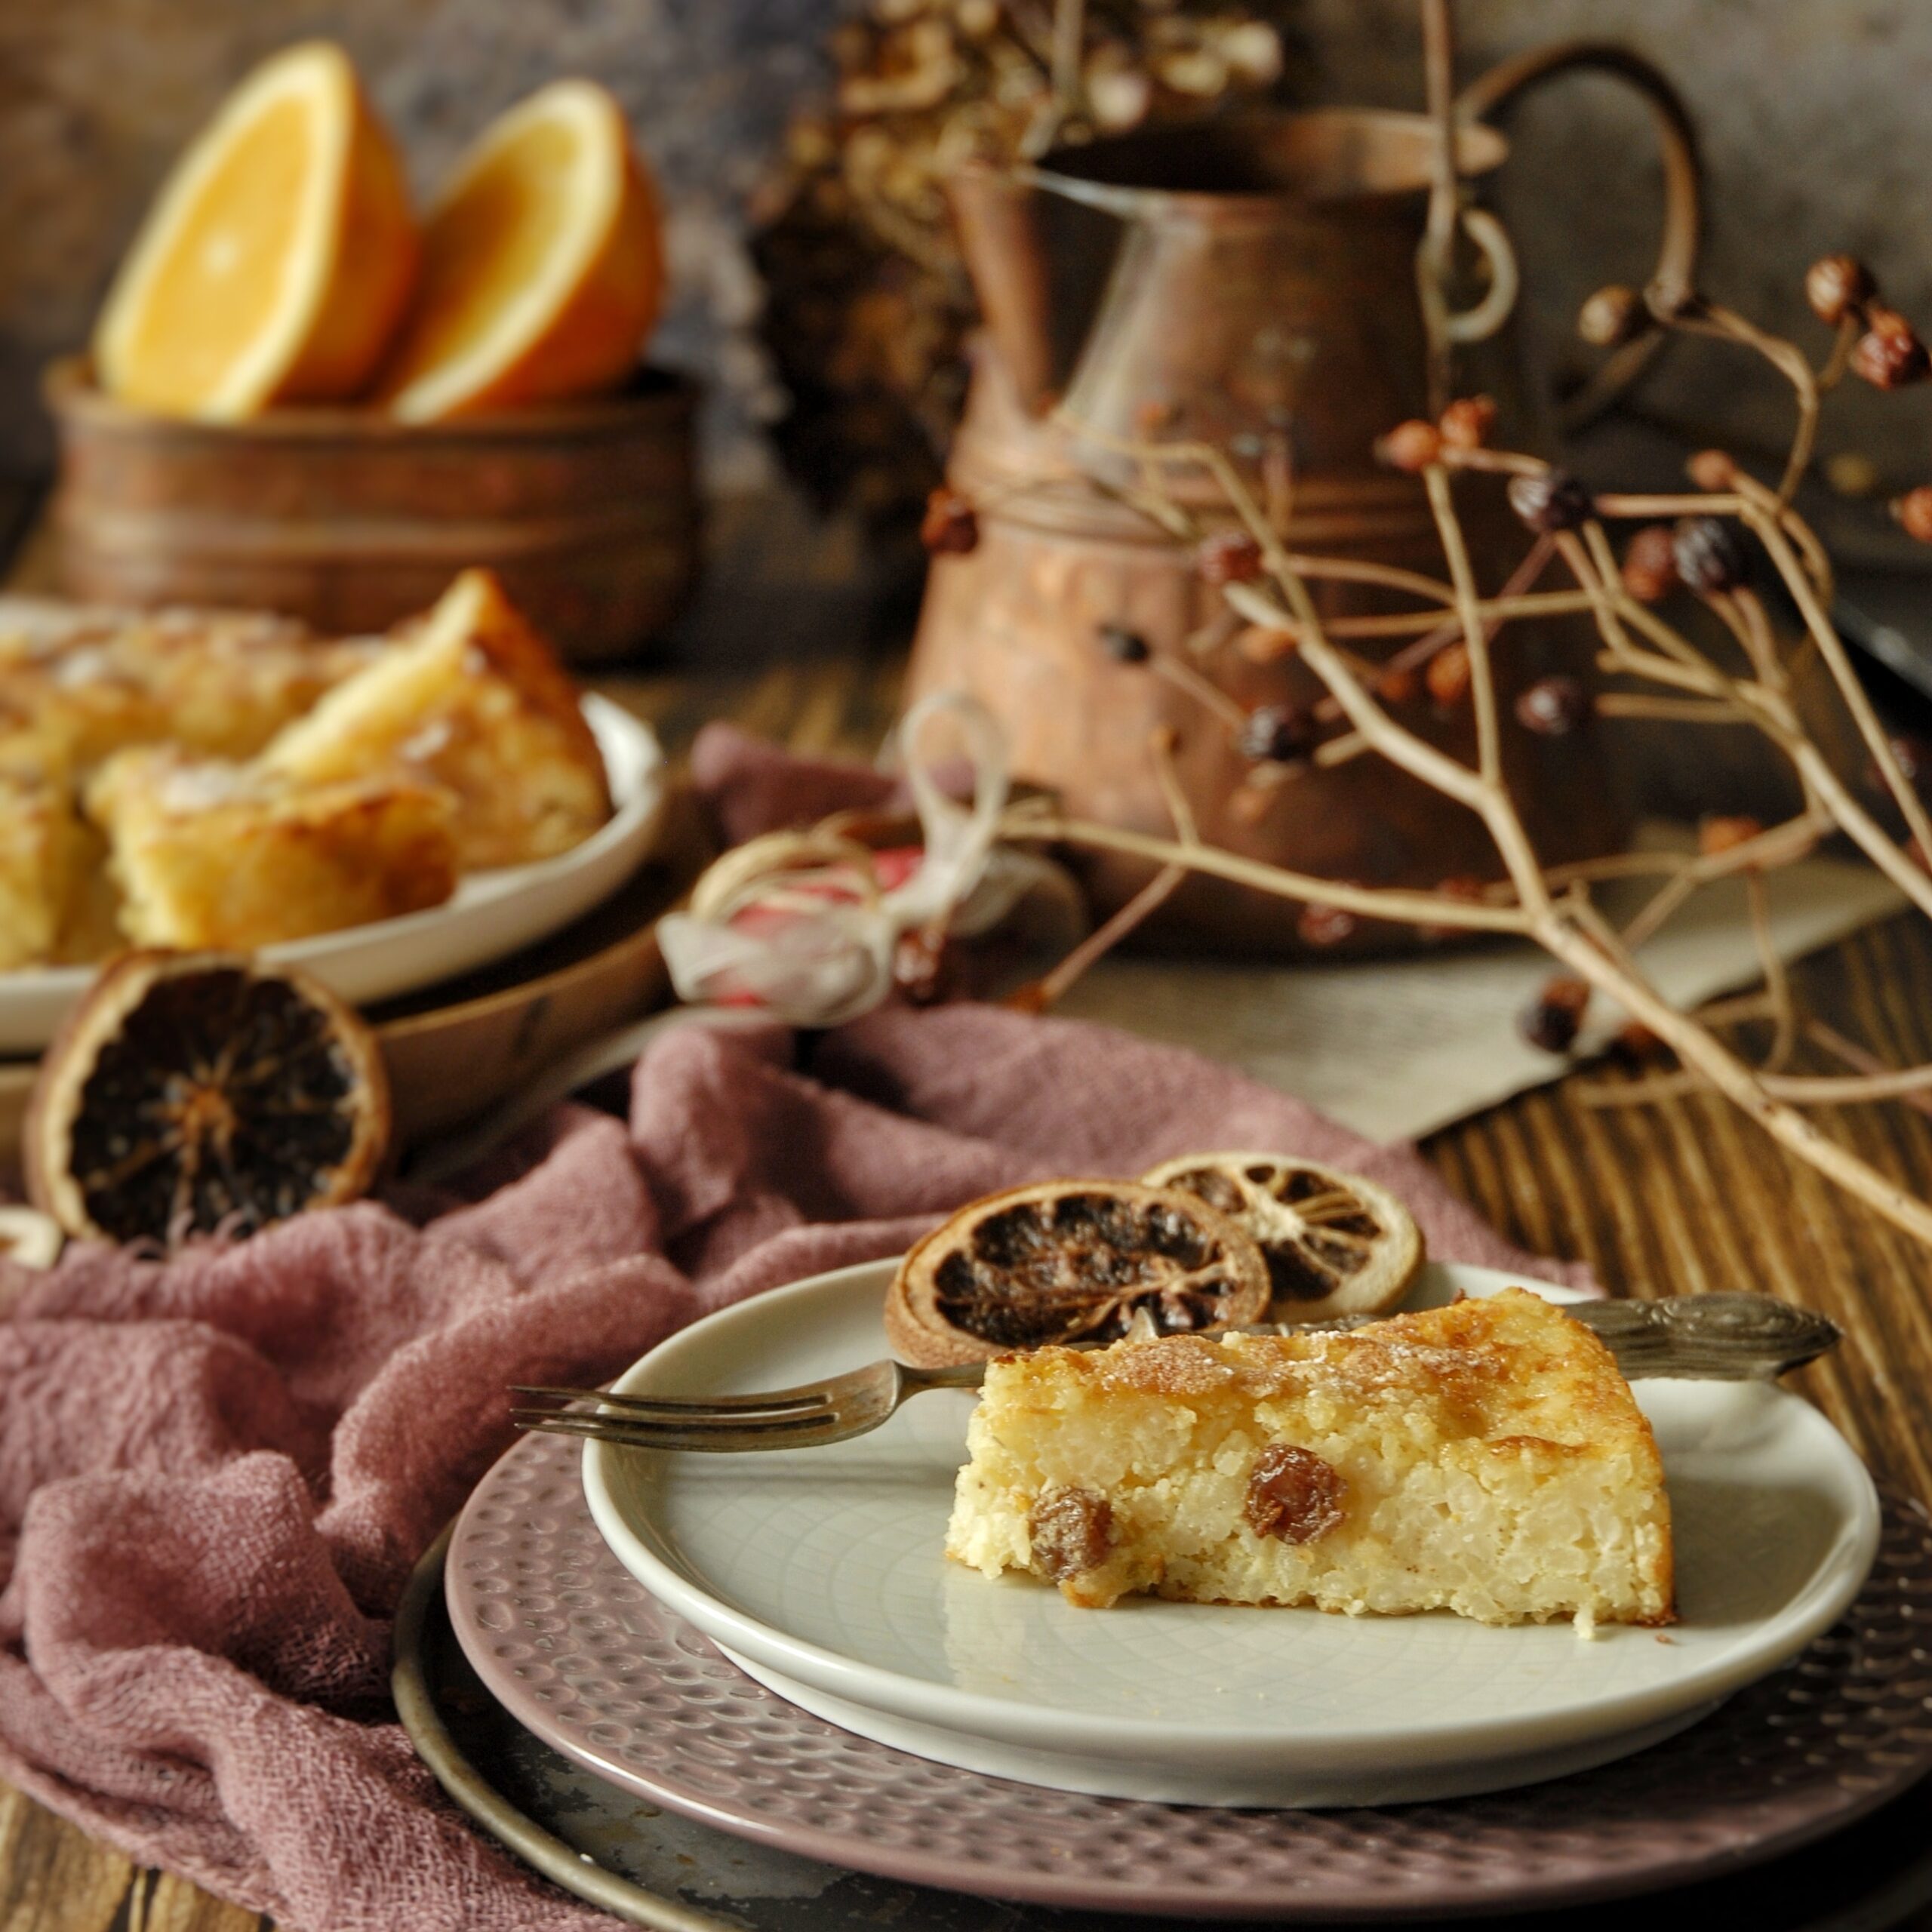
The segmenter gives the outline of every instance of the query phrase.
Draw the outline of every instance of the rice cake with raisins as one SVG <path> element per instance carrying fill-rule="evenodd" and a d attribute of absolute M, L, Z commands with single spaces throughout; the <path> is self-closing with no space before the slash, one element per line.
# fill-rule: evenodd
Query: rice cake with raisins
<path fill-rule="evenodd" d="M 1390 1318 L 1346 1333 L 1162 1337 L 1087 1352 L 1053 1346 L 990 1363 L 971 1428 L 947 1539 L 948 1555 L 992 1577 L 1014 1569 L 1056 1581 L 1070 1603 L 1103 1607 L 1132 1592 L 1232 1604 L 1306 1605 L 1344 1614 L 1401 1614 L 1444 1608 L 1481 1622 L 1666 1623 L 1673 1614 L 1670 1509 L 1654 1436 L 1608 1349 L 1594 1334 L 1534 1294 L 1512 1288 L 1495 1297 Z"/>

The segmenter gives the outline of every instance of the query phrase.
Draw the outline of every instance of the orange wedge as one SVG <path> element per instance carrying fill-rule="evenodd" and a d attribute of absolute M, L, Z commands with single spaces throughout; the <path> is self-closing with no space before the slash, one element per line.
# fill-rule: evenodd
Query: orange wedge
<path fill-rule="evenodd" d="M 662 246 L 655 193 L 631 146 L 622 111 L 607 91 L 586 81 L 561 81 L 545 88 L 492 123 L 458 165 L 426 222 L 423 266 L 416 300 L 378 391 L 396 415 L 418 421 L 594 392 L 616 385 L 629 372 L 660 308 L 663 283 Z"/>
<path fill-rule="evenodd" d="M 275 402 L 347 397 L 367 384 L 409 298 L 419 251 L 404 175 L 393 146 L 366 103 L 348 57 L 337 46 L 314 42 L 288 49 L 258 66 L 236 89 L 175 166 L 116 279 L 97 328 L 94 350 L 100 381 L 110 395 L 158 412 L 221 420 L 247 417 Z"/>

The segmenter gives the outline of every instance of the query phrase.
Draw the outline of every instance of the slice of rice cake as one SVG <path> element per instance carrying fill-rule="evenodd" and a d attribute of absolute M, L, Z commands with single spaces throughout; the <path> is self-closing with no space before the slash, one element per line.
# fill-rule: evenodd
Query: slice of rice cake
<path fill-rule="evenodd" d="M 1131 1592 L 1232 1604 L 1306 1605 L 1349 1614 L 1401 1614 L 1443 1607 L 1481 1622 L 1666 1623 L 1673 1614 L 1670 1510 L 1654 1436 L 1608 1349 L 1593 1333 L 1537 1296 L 1513 1288 L 1493 1297 L 1387 1318 L 1348 1333 L 1125 1340 L 1098 1352 L 1048 1347 L 989 1364 L 957 1486 L 947 1553 L 991 1577 L 1011 1568 L 1054 1581 L 1072 1604 L 1102 1607 Z"/>

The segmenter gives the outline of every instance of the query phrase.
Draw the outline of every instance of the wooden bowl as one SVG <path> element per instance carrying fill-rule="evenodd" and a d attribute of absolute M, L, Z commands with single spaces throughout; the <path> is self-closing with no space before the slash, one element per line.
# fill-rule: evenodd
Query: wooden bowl
<path fill-rule="evenodd" d="M 659 851 L 605 903 L 545 940 L 464 977 L 376 1005 L 367 1011 L 381 1041 L 391 1080 L 395 1149 L 403 1154 L 466 1124 L 517 1093 L 549 1066 L 668 1002 L 670 988 L 655 937 L 657 918 L 681 900 L 713 854 L 688 794 L 674 794 Z M 20 1143 L 37 1061 L 0 1060 L 0 1201 L 19 1188 Z"/>
<path fill-rule="evenodd" d="M 635 653 L 663 628 L 686 600 L 695 579 L 700 526 L 693 443 L 697 385 L 682 375 L 645 370 L 627 392 L 611 398 L 426 425 L 401 423 L 373 409 L 346 407 L 281 409 L 245 423 L 205 423 L 158 417 L 113 402 L 96 388 L 83 358 L 52 365 L 44 387 L 60 437 L 60 478 L 54 506 L 61 585 L 74 598 L 125 605 L 183 604 L 282 611 L 331 635 L 372 632 L 429 606 L 461 568 L 487 565 L 568 660 L 587 663 Z"/>
<path fill-rule="evenodd" d="M 401 1154 L 463 1124 L 511 1096 L 546 1066 L 662 1004 L 669 986 L 655 940 L 655 918 L 665 903 L 660 883 L 648 867 L 635 883 L 566 934 L 471 983 L 442 989 L 398 1014 L 380 1008 L 371 1013 L 388 1066 L 393 1100 L 395 1146 Z M 21 1140 L 38 1063 L 32 1060 L 0 1060 L 0 1199 L 20 1186 Z"/>

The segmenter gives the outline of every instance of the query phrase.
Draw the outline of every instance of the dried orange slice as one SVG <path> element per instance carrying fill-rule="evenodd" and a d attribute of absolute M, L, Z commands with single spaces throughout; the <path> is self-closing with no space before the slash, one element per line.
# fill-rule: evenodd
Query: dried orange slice
<path fill-rule="evenodd" d="M 1188 1193 L 1114 1180 L 1060 1180 L 1008 1189 L 969 1204 L 922 1239 L 902 1262 L 885 1304 L 885 1331 L 896 1355 L 912 1365 L 936 1366 L 985 1359 L 1014 1349 L 1118 1339 L 1143 1312 L 1158 1334 L 1208 1330 L 1258 1321 L 1269 1300 L 1266 1265 L 1257 1247 L 1233 1223 Z"/>
<path fill-rule="evenodd" d="M 242 953 L 145 952 L 127 954 L 103 971 L 43 1058 L 29 1103 L 23 1153 L 29 1199 L 72 1235 L 175 1244 L 189 1234 L 245 1233 L 312 1208 L 340 1204 L 366 1192 L 380 1166 L 390 1128 L 388 1085 L 378 1044 L 367 1024 L 318 982 L 292 968 L 269 967 Z"/>
<path fill-rule="evenodd" d="M 419 292 L 378 389 L 394 414 L 411 420 L 435 420 L 478 411 L 588 394 L 616 385 L 632 370 L 661 306 L 663 282 L 662 244 L 655 192 L 631 145 L 622 110 L 606 90 L 586 81 L 561 81 L 543 88 L 491 125 L 461 162 L 429 214 Z"/>
<path fill-rule="evenodd" d="M 309 42 L 287 50 L 260 65 L 241 84 L 174 167 L 117 277 L 97 328 L 93 349 L 100 383 L 111 395 L 159 413 L 217 420 L 248 417 L 273 402 L 346 398 L 367 383 L 392 336 L 414 278 L 418 246 L 403 171 L 391 141 L 368 107 L 347 55 L 330 43 Z"/>
<path fill-rule="evenodd" d="M 1149 1185 L 1187 1192 L 1238 1223 L 1258 1244 L 1266 1263 L 1277 1318 L 1303 1321 L 1386 1312 L 1401 1302 L 1424 1257 L 1422 1235 L 1412 1217 L 1396 1197 L 1372 1181 L 1303 1160 L 1269 1152 L 1220 1152 L 1183 1156 L 1161 1164 L 1142 1177 Z"/>

